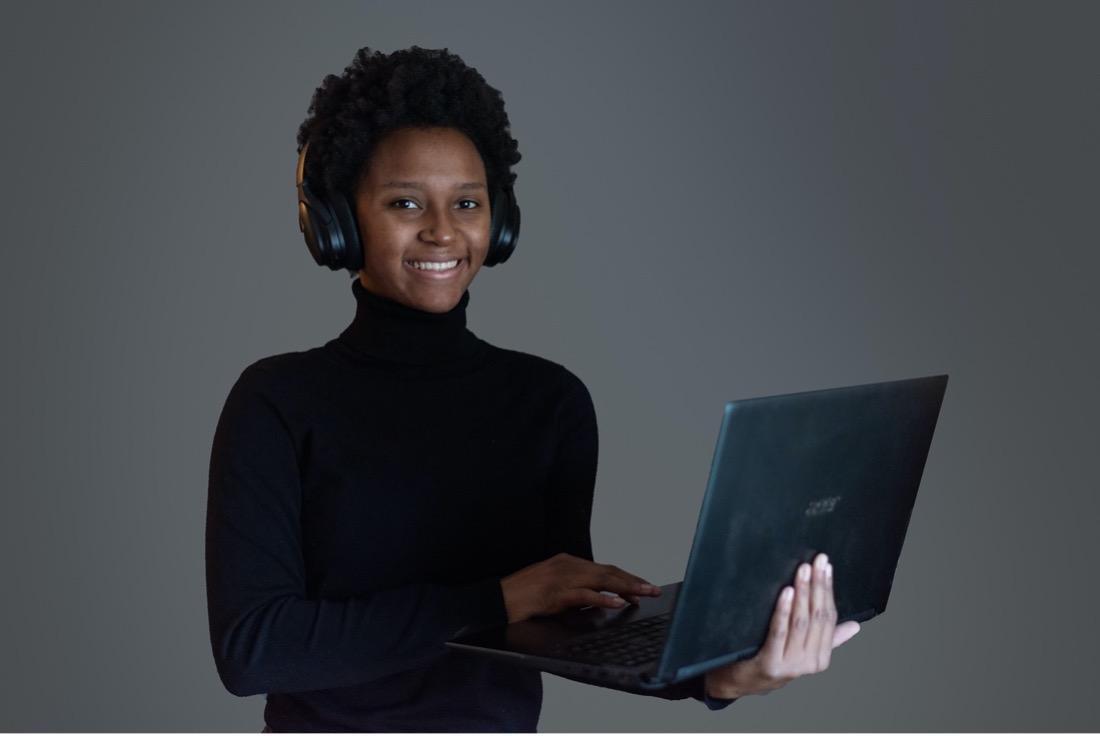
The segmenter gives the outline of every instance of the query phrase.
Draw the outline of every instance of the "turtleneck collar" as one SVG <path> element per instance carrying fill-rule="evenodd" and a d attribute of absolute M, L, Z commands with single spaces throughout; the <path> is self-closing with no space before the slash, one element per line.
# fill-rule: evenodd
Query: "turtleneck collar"
<path fill-rule="evenodd" d="M 468 288 L 455 307 L 444 313 L 435 313 L 418 310 L 367 290 L 356 277 L 351 285 L 357 304 L 356 313 L 352 322 L 335 340 L 359 356 L 410 365 L 428 365 L 451 362 L 471 357 L 478 353 L 480 341 L 466 326 L 466 310 L 470 297 Z"/>

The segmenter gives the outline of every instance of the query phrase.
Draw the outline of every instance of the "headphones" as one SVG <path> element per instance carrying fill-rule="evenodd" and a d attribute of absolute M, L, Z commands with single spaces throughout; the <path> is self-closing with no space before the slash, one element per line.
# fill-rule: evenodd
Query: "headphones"
<path fill-rule="evenodd" d="M 354 277 L 363 266 L 363 255 L 356 218 L 346 196 L 341 193 L 325 193 L 319 188 L 315 192 L 304 179 L 304 167 L 306 152 L 309 146 L 307 142 L 298 156 L 296 175 L 299 229 L 304 235 L 307 246 L 316 263 L 334 270 L 345 268 Z M 507 260 L 515 249 L 520 227 L 520 212 L 512 187 L 496 187 L 490 198 L 491 219 L 489 249 L 483 265 L 492 266 Z"/>

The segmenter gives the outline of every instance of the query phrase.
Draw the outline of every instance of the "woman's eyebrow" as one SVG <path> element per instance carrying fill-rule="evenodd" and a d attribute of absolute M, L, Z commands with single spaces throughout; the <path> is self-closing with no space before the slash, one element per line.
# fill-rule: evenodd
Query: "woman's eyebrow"
<path fill-rule="evenodd" d="M 403 181 L 391 181 L 382 185 L 383 188 L 396 188 L 419 189 L 424 189 L 423 184 L 419 182 Z M 486 189 L 485 185 L 479 182 L 467 182 L 456 185 L 456 189 Z"/>

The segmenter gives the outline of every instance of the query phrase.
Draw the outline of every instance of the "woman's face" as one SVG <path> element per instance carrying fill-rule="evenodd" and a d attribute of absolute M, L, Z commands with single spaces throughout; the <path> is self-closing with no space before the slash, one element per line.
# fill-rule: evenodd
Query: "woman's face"
<path fill-rule="evenodd" d="M 457 304 L 487 256 L 491 219 L 485 168 L 477 148 L 465 134 L 454 128 L 403 128 L 389 133 L 375 145 L 369 166 L 360 183 L 354 203 L 364 255 L 364 266 L 358 273 L 362 285 L 370 291 L 419 310 L 438 313 L 449 311 Z M 412 262 L 450 265 L 449 260 L 458 264 L 443 270 L 420 270 Z"/>

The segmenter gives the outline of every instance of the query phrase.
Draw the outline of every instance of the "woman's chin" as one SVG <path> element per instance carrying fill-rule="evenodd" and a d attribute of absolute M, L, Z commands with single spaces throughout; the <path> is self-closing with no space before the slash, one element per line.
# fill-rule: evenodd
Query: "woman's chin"
<path fill-rule="evenodd" d="M 464 289 L 455 286 L 446 288 L 426 289 L 422 288 L 407 292 L 406 304 L 422 311 L 434 313 L 443 313 L 451 311 L 461 299 Z"/>

